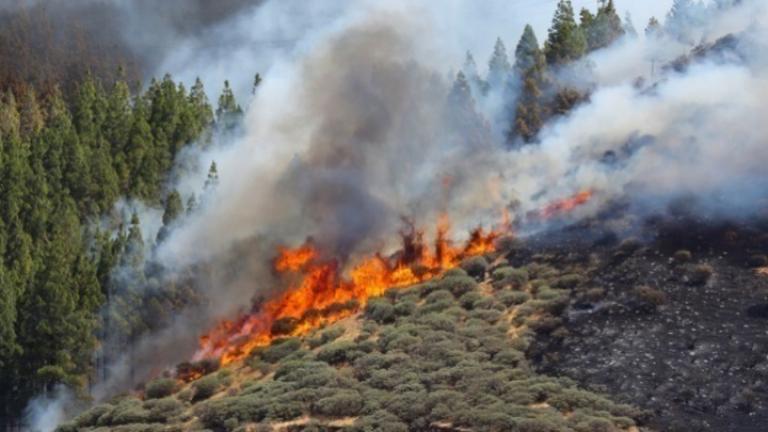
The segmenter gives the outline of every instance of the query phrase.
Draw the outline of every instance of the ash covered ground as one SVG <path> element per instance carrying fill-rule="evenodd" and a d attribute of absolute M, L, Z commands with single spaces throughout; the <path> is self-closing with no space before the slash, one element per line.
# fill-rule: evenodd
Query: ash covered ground
<path fill-rule="evenodd" d="M 640 240 L 622 240 L 600 231 L 601 222 L 588 223 L 529 240 L 526 246 L 512 253 L 510 260 L 519 266 L 538 261 L 558 267 L 566 265 L 576 268 L 569 303 L 561 312 L 566 331 L 540 332 L 528 353 L 540 373 L 571 377 L 587 388 L 609 394 L 616 400 L 632 404 L 646 410 L 646 427 L 663 431 L 763 431 L 768 423 L 768 274 L 764 273 L 768 240 L 765 221 L 744 223 L 713 223 L 686 216 L 647 220 Z"/>

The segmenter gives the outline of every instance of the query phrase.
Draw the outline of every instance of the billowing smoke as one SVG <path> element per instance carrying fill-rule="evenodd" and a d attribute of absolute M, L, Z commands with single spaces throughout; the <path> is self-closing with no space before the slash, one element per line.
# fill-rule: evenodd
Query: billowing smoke
<path fill-rule="evenodd" d="M 466 2 L 374 1 L 330 2 L 306 15 L 313 25 L 303 31 L 288 25 L 295 40 L 290 49 L 274 53 L 264 74 L 265 81 L 248 107 L 243 136 L 235 142 L 197 155 L 205 168 L 214 159 L 219 167 L 220 183 L 196 213 L 185 218 L 155 254 L 170 279 L 192 267 L 206 266 L 208 279 L 196 282 L 209 298 L 202 306 L 180 315 L 171 327 L 138 343 L 100 386 L 97 396 L 105 396 L 189 357 L 195 349 L 194 338 L 219 319 L 250 307 L 253 298 L 276 288 L 268 265 L 277 244 L 297 245 L 311 236 L 328 252 L 341 259 L 387 249 L 405 216 L 427 227 L 442 213 L 449 213 L 457 231 L 478 225 L 495 223 L 505 207 L 515 209 L 524 232 L 525 214 L 580 191 L 593 190 L 596 197 L 572 217 L 590 216 L 614 199 L 629 202 L 638 213 L 660 211 L 679 198 L 692 198 L 697 212 L 713 217 L 750 217 L 765 208 L 768 124 L 760 120 L 768 108 L 766 56 L 768 13 L 760 0 L 745 0 L 724 9 L 709 8 L 686 39 L 668 36 L 621 40 L 610 48 L 596 52 L 584 63 L 557 75 L 591 91 L 589 99 L 566 116 L 552 120 L 539 135 L 540 143 L 509 148 L 477 110 L 478 95 L 466 95 L 444 76 L 453 61 L 457 70 L 464 49 L 438 36 L 451 15 L 467 6 Z M 199 184 L 205 173 L 201 171 L 179 181 Z M 264 5 L 286 13 L 292 9 L 281 9 L 275 2 Z M 140 370 L 125 362 L 148 366 Z"/>

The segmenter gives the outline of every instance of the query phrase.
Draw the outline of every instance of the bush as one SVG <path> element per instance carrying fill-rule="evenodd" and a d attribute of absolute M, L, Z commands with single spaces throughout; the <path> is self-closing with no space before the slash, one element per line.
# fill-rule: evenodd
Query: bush
<path fill-rule="evenodd" d="M 466 275 L 462 276 L 456 275 L 451 275 L 443 278 L 439 283 L 440 287 L 445 290 L 450 291 L 457 299 L 463 295 L 476 289 L 477 283 L 474 279 Z"/>
<path fill-rule="evenodd" d="M 183 411 L 184 405 L 173 397 L 165 397 L 165 398 L 149 400 L 144 403 L 144 408 L 148 410 L 149 413 L 148 420 L 154 422 L 163 423 L 178 415 Z"/>
<path fill-rule="evenodd" d="M 467 310 L 471 310 L 475 307 L 475 303 L 483 299 L 483 296 L 479 292 L 473 291 L 474 292 L 469 292 L 465 294 L 458 299 L 459 303 L 463 308 Z"/>
<path fill-rule="evenodd" d="M 362 355 L 363 353 L 357 349 L 356 343 L 349 341 L 344 341 L 342 342 L 336 342 L 321 349 L 316 355 L 317 359 L 332 365 L 338 365 L 338 364 L 351 362 Z"/>
<path fill-rule="evenodd" d="M 604 288 L 595 287 L 597 288 L 592 288 L 586 291 L 585 296 L 586 299 L 591 302 L 596 302 L 600 301 L 605 298 L 606 292 Z"/>
<path fill-rule="evenodd" d="M 176 380 L 169 378 L 160 378 L 149 382 L 145 388 L 145 397 L 148 399 L 154 399 L 163 398 L 169 396 L 175 392 L 177 385 Z"/>
<path fill-rule="evenodd" d="M 494 271 L 492 275 L 494 282 L 494 286 L 498 288 L 509 286 L 513 287 L 515 289 L 522 289 L 529 280 L 529 274 L 527 270 L 523 268 L 519 269 L 512 267 L 503 267 Z"/>
<path fill-rule="evenodd" d="M 382 324 L 391 323 L 395 321 L 396 317 L 394 306 L 385 299 L 372 299 L 367 305 L 365 311 L 366 317 L 377 322 L 377 323 Z"/>
<path fill-rule="evenodd" d="M 635 296 L 643 303 L 655 309 L 656 307 L 661 306 L 667 303 L 667 295 L 663 292 L 657 289 L 647 286 L 642 286 L 635 289 L 634 292 Z"/>
<path fill-rule="evenodd" d="M 678 264 L 685 264 L 691 261 L 692 259 L 692 253 L 688 250 L 679 250 L 674 253 L 673 257 L 674 261 Z"/>
<path fill-rule="evenodd" d="M 519 291 L 505 291 L 498 295 L 498 298 L 500 302 L 509 307 L 522 304 L 530 300 L 530 296 L 528 293 Z"/>
<path fill-rule="evenodd" d="M 276 363 L 294 352 L 301 347 L 301 341 L 297 338 L 289 338 L 285 339 L 275 339 L 270 346 L 261 351 L 260 356 L 264 361 L 271 363 Z"/>
<path fill-rule="evenodd" d="M 572 274 L 567 274 L 560 277 L 555 281 L 553 285 L 555 288 L 568 289 L 574 289 L 579 285 L 584 282 L 584 278 L 581 274 L 570 273 Z"/>
<path fill-rule="evenodd" d="M 358 415 L 363 408 L 363 400 L 361 396 L 357 391 L 347 390 L 340 390 L 331 396 L 320 399 L 311 406 L 311 410 L 312 414 L 332 417 L 349 417 Z"/>
<path fill-rule="evenodd" d="M 710 265 L 706 264 L 703 264 L 692 267 L 689 271 L 688 276 L 688 281 L 690 285 L 698 286 L 705 285 L 711 278 L 714 273 L 714 269 Z"/>
<path fill-rule="evenodd" d="M 324 331 L 318 336 L 314 338 L 309 339 L 308 344 L 313 349 L 326 344 L 335 340 L 342 336 L 345 332 L 344 328 L 338 326 L 334 326 Z"/>
<path fill-rule="evenodd" d="M 461 268 L 470 276 L 476 279 L 481 279 L 485 277 L 485 274 L 489 265 L 487 260 L 481 256 L 475 256 L 477 257 L 466 258 L 461 264 Z"/>
<path fill-rule="evenodd" d="M 98 421 L 103 416 L 107 416 L 113 411 L 113 406 L 106 404 L 98 404 L 79 415 L 72 420 L 72 424 L 77 427 L 75 430 L 89 426 L 95 426 L 99 424 Z"/>
<path fill-rule="evenodd" d="M 403 423 L 398 417 L 386 411 L 381 410 L 373 413 L 373 414 L 361 417 L 356 420 L 351 431 L 358 432 L 408 432 L 409 428 L 407 424 Z"/>
<path fill-rule="evenodd" d="M 149 412 L 143 408 L 140 401 L 133 399 L 124 399 L 116 405 L 112 411 L 106 417 L 102 416 L 99 420 L 99 423 L 110 426 L 134 423 L 146 423 L 149 419 Z"/>
<path fill-rule="evenodd" d="M 417 304 L 413 301 L 409 300 L 401 300 L 395 304 L 394 309 L 395 313 L 399 316 L 409 316 L 416 312 L 418 308 Z"/>
<path fill-rule="evenodd" d="M 215 394 L 219 389 L 221 385 L 219 377 L 215 375 L 208 375 L 193 383 L 194 394 L 191 402 L 198 402 L 209 398 Z"/>

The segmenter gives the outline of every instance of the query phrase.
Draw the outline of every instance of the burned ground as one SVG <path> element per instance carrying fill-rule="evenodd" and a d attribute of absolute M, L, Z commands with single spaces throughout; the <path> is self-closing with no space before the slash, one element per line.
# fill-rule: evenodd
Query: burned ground
<path fill-rule="evenodd" d="M 656 220 L 647 226 L 648 242 L 627 241 L 611 244 L 594 244 L 593 233 L 586 229 L 579 235 L 562 236 L 572 241 L 553 245 L 542 240 L 544 252 L 539 251 L 539 260 L 553 263 L 578 262 L 584 270 L 584 280 L 573 291 L 562 317 L 567 331 L 554 338 L 551 334 L 540 334 L 528 353 L 541 373 L 566 376 L 591 389 L 609 393 L 617 400 L 631 403 L 648 410 L 648 425 L 658 431 L 763 431 L 768 415 L 768 280 L 761 269 L 766 263 L 767 242 L 764 229 L 753 227 L 761 225 L 710 224 L 688 218 Z"/>

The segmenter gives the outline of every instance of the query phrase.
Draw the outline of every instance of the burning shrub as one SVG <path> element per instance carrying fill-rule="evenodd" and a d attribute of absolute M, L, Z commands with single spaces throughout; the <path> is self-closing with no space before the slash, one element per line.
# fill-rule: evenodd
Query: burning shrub
<path fill-rule="evenodd" d="M 396 315 L 394 307 L 390 302 L 385 299 L 372 299 L 366 306 L 365 313 L 366 317 L 375 321 L 380 324 L 391 323 L 395 321 Z"/>
<path fill-rule="evenodd" d="M 704 285 L 709 282 L 714 273 L 713 267 L 707 264 L 701 264 L 693 267 L 689 269 L 687 277 L 688 279 L 688 283 L 695 286 L 699 286 Z"/>
<path fill-rule="evenodd" d="M 310 407 L 311 414 L 333 417 L 346 417 L 358 415 L 363 408 L 363 400 L 359 392 L 351 390 L 340 390 L 331 396 L 323 398 L 317 401 Z"/>
<path fill-rule="evenodd" d="M 302 344 L 300 339 L 296 338 L 288 338 L 284 339 L 275 339 L 270 346 L 265 349 L 260 353 L 260 357 L 265 361 L 271 363 L 275 363 L 298 350 Z"/>
<path fill-rule="evenodd" d="M 461 268 L 470 276 L 474 278 L 479 280 L 484 278 L 486 272 L 489 265 L 487 260 L 481 256 L 475 256 L 477 257 L 466 258 L 461 264 Z"/>
<path fill-rule="evenodd" d="M 148 399 L 157 399 L 169 396 L 175 392 L 177 385 L 176 380 L 168 378 L 160 378 L 149 382 L 146 386 L 145 391 L 145 397 Z"/>
<path fill-rule="evenodd" d="M 289 335 L 293 333 L 300 322 L 300 320 L 296 318 L 290 317 L 287 317 L 278 319 L 272 324 L 271 329 L 271 334 L 276 336 L 285 335 Z"/>
<path fill-rule="evenodd" d="M 680 264 L 685 264 L 691 261 L 692 259 L 692 253 L 688 250 L 679 250 L 674 253 L 673 258 L 675 263 Z"/>
<path fill-rule="evenodd" d="M 220 366 L 218 359 L 205 359 L 200 361 L 191 363 L 189 362 L 180 363 L 176 368 L 176 373 L 178 378 L 186 382 L 188 382 L 203 376 L 208 375 L 218 370 Z"/>

